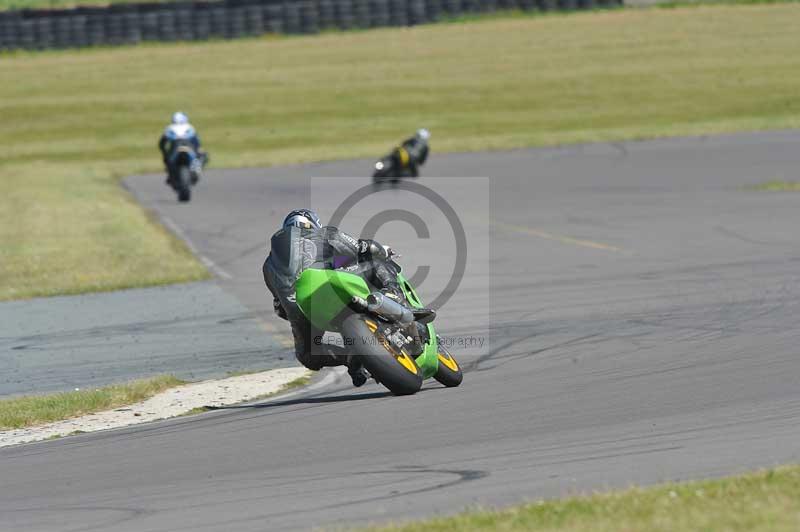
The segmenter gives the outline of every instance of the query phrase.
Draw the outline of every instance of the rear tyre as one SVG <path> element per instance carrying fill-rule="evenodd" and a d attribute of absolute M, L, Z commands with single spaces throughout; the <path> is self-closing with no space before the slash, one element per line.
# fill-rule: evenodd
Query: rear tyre
<path fill-rule="evenodd" d="M 447 387 L 456 387 L 460 385 L 463 380 L 463 374 L 459 365 L 449 352 L 444 346 L 439 345 L 438 352 L 438 356 L 439 366 L 437 372 L 434 377 L 437 381 Z"/>
<path fill-rule="evenodd" d="M 188 202 L 191 198 L 191 172 L 187 165 L 181 165 L 178 170 L 178 181 L 177 185 L 178 193 L 178 198 L 180 202 Z"/>
<path fill-rule="evenodd" d="M 405 351 L 399 352 L 380 334 L 378 322 L 362 315 L 354 314 L 344 320 L 341 330 L 343 338 L 353 340 L 353 349 L 356 355 L 361 357 L 363 366 L 375 380 L 387 388 L 396 395 L 410 395 L 416 393 L 421 388 L 423 380 L 422 372 L 412 357 Z"/>
<path fill-rule="evenodd" d="M 373 175 L 373 182 L 376 184 L 381 184 L 389 180 L 390 176 L 389 172 L 386 170 L 381 171 L 376 171 Z"/>

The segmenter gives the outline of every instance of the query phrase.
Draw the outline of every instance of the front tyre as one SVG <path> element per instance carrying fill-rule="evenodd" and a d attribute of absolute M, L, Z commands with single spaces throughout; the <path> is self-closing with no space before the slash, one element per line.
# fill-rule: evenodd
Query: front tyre
<path fill-rule="evenodd" d="M 341 328 L 342 336 L 353 343 L 354 354 L 361 357 L 362 364 L 372 377 L 396 395 L 410 395 L 416 393 L 421 388 L 423 380 L 422 372 L 414 360 L 405 350 L 397 351 L 395 347 L 385 339 L 381 333 L 378 321 L 366 316 L 355 314 L 344 320 Z"/>
<path fill-rule="evenodd" d="M 463 379 L 463 374 L 459 365 L 446 348 L 440 344 L 438 348 L 438 360 L 439 364 L 438 369 L 434 377 L 438 382 L 447 387 L 456 387 L 460 385 Z"/>

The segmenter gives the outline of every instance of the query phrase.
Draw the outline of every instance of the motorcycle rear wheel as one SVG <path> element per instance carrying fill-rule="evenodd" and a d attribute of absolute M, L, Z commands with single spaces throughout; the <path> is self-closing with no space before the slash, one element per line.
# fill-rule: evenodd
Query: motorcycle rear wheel
<path fill-rule="evenodd" d="M 178 198 L 180 202 L 188 202 L 191 198 L 191 172 L 187 165 L 181 165 L 178 170 L 178 181 L 177 185 L 178 191 Z"/>
<path fill-rule="evenodd" d="M 381 184 L 389 180 L 390 178 L 389 174 L 385 172 L 378 172 L 376 171 L 373 175 L 373 183 L 377 184 Z"/>
<path fill-rule="evenodd" d="M 387 388 L 395 395 L 410 395 L 416 393 L 421 388 L 423 380 L 422 371 L 411 356 L 405 351 L 398 351 L 381 335 L 378 322 L 369 317 L 358 314 L 354 314 L 344 320 L 341 330 L 343 338 L 353 340 L 353 350 L 361 359 L 363 366 L 375 380 Z"/>

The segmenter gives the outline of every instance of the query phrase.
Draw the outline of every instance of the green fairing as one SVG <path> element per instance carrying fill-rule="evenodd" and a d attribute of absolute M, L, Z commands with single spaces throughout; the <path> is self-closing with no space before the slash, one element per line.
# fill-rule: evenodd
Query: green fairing
<path fill-rule="evenodd" d="M 364 279 L 359 276 L 345 272 L 333 270 L 308 269 L 303 271 L 295 285 L 296 295 L 296 302 L 304 314 L 314 326 L 322 330 L 332 330 L 332 322 L 347 306 L 353 296 L 365 298 L 369 295 L 370 291 Z"/>
<path fill-rule="evenodd" d="M 426 345 L 422 354 L 416 358 L 416 362 L 423 372 L 424 378 L 429 378 L 436 374 L 439 365 L 438 356 L 438 343 L 436 334 L 432 323 L 427 324 L 430 341 Z M 424 308 L 421 300 L 414 289 L 401 273 L 398 273 L 397 279 L 406 299 L 413 308 Z"/>
<path fill-rule="evenodd" d="M 308 269 L 303 271 L 295 286 L 296 292 L 296 301 L 305 316 L 316 327 L 322 330 L 335 330 L 335 318 L 343 312 L 354 295 L 365 299 L 371 292 L 363 277 L 345 272 L 332 270 Z M 426 379 L 434 376 L 438 369 L 438 343 L 434 327 L 430 322 L 427 326 L 430 340 L 426 345 L 423 353 L 416 358 L 416 362 Z M 398 282 L 409 304 L 415 308 L 423 308 L 423 304 L 413 288 L 402 275 L 398 274 Z"/>
<path fill-rule="evenodd" d="M 398 283 L 403 291 L 405 297 L 413 308 L 424 308 L 420 298 L 416 293 L 414 289 L 401 273 L 398 273 L 397 278 Z"/>
<path fill-rule="evenodd" d="M 422 369 L 424 378 L 428 378 L 432 377 L 437 373 L 439 365 L 438 354 L 438 343 L 436 334 L 433 325 L 431 323 L 427 324 L 430 341 L 426 345 L 422 354 L 416 358 L 417 365 Z"/>

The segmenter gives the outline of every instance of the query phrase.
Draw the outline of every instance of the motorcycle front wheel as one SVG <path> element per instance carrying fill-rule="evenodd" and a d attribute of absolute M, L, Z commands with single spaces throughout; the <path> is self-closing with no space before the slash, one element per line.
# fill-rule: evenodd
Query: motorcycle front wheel
<path fill-rule="evenodd" d="M 463 380 L 463 374 L 461 369 L 455 359 L 444 346 L 439 345 L 438 350 L 438 359 L 439 365 L 436 373 L 434 377 L 437 381 L 447 387 L 456 387 L 460 385 Z"/>

